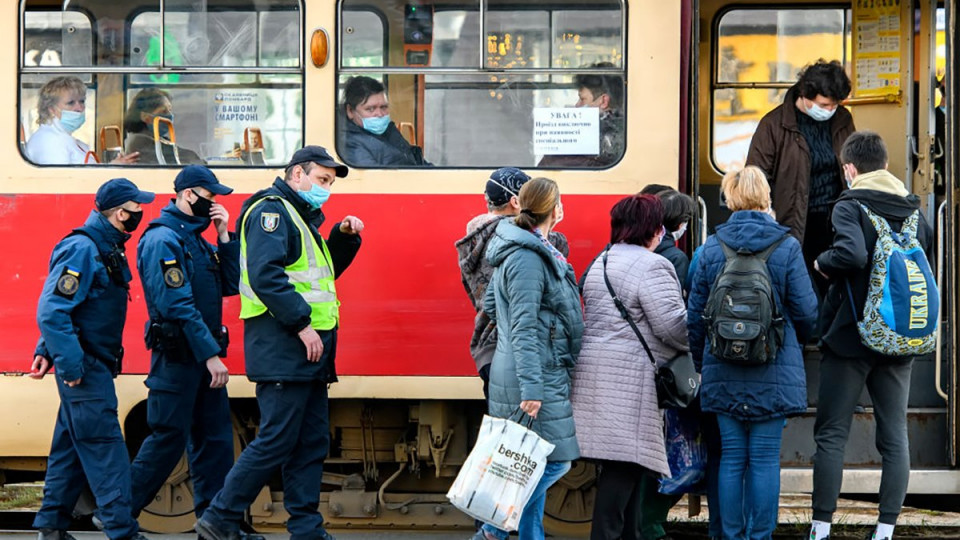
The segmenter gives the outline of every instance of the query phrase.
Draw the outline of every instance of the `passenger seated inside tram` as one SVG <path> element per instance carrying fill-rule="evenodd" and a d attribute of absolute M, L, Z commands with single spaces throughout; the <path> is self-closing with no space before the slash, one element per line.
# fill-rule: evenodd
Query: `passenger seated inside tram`
<path fill-rule="evenodd" d="M 85 104 L 87 87 L 81 79 L 71 76 L 61 76 L 50 80 L 39 91 L 37 108 L 39 128 L 30 138 L 25 147 L 26 156 L 34 163 L 52 165 L 75 165 L 89 163 L 98 163 L 95 155 L 88 146 L 71 135 L 85 123 Z M 125 164 L 135 163 L 140 155 L 136 151 L 119 156 L 110 163 Z"/>
<path fill-rule="evenodd" d="M 132 99 L 124 118 L 124 130 L 127 134 L 124 146 L 127 152 L 139 152 L 141 164 L 159 164 L 154 136 L 153 123 L 155 117 L 162 117 L 174 122 L 174 116 L 171 99 L 168 93 L 159 89 L 152 88 L 140 91 Z M 181 165 L 194 164 L 207 164 L 195 151 L 177 145 L 177 152 Z M 169 134 L 168 124 L 160 122 L 159 127 L 161 138 L 167 138 Z"/>
<path fill-rule="evenodd" d="M 574 107 L 592 107 L 599 108 L 599 153 L 595 155 L 546 155 L 538 162 L 538 167 L 549 168 L 564 168 L 568 167 L 589 168 L 605 167 L 616 163 L 624 153 L 624 141 L 625 117 L 622 111 L 623 95 L 623 84 L 621 76 L 600 74 L 579 74 L 574 77 L 574 84 L 578 91 L 578 100 Z M 589 67 L 596 68 L 615 68 L 611 62 L 599 62 Z"/>
<path fill-rule="evenodd" d="M 341 136 L 337 139 L 342 142 L 340 152 L 351 166 L 369 167 L 431 166 L 430 162 L 425 161 L 420 147 L 409 144 L 391 120 L 388 101 L 384 85 L 375 79 L 364 76 L 354 76 L 347 81 L 342 105 L 343 115 L 340 119 Z"/>

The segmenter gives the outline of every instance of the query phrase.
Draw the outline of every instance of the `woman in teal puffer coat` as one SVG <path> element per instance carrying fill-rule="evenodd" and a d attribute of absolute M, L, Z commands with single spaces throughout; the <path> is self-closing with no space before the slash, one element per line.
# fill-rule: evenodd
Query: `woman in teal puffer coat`
<path fill-rule="evenodd" d="M 544 474 L 522 514 L 519 526 L 519 540 L 540 540 L 544 539 L 543 516 L 546 490 L 570 469 L 571 461 L 579 457 L 570 397 L 571 377 L 580 348 L 583 331 L 583 316 L 574 272 L 564 257 L 547 240 L 549 232 L 564 217 L 558 188 L 554 181 L 544 178 L 527 181 L 519 192 L 521 214 L 513 220 L 502 220 L 488 246 L 487 259 L 496 270 L 486 292 L 484 309 L 497 323 L 499 334 L 491 368 L 489 408 L 491 416 L 509 418 L 518 408 L 534 419 L 531 429 L 556 447 L 548 459 Z M 486 525 L 473 537 L 477 540 L 507 539 L 507 532 Z"/>

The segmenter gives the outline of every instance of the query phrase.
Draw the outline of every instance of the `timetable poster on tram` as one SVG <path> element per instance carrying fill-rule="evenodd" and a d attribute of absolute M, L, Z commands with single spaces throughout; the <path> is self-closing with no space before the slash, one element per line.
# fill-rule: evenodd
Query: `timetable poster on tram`
<path fill-rule="evenodd" d="M 872 96 L 895 95 L 900 93 L 900 83 L 901 35 L 900 20 L 901 0 L 857 0 L 853 5 L 853 44 L 855 61 L 854 66 L 854 95 L 859 97 Z"/>

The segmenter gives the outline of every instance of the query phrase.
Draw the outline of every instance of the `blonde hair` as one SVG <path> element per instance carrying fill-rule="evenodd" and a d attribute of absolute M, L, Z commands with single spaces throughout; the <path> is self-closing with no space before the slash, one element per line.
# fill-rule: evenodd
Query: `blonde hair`
<path fill-rule="evenodd" d="M 720 185 L 728 208 L 732 211 L 746 210 L 767 211 L 770 207 L 771 202 L 770 195 L 770 188 L 765 175 L 762 170 L 754 166 L 748 166 L 740 170 L 733 170 L 725 174 Z"/>
<path fill-rule="evenodd" d="M 72 76 L 60 76 L 52 79 L 45 84 L 39 91 L 37 108 L 38 112 L 38 124 L 42 125 L 52 122 L 54 116 L 51 110 L 58 105 L 62 94 L 67 91 L 80 96 L 85 96 L 87 91 L 85 83 L 79 78 Z"/>
<path fill-rule="evenodd" d="M 549 178 L 539 177 L 525 182 L 518 193 L 518 201 L 522 211 L 515 219 L 514 223 L 521 228 L 532 229 L 544 223 L 551 216 L 554 209 L 560 201 L 560 193 L 557 183 Z"/>

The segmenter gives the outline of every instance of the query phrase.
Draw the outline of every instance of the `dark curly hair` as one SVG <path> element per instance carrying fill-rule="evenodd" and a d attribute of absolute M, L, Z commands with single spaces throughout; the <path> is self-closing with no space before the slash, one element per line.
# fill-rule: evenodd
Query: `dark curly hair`
<path fill-rule="evenodd" d="M 851 91 L 851 83 L 840 61 L 827 61 L 821 58 L 816 63 L 806 66 L 799 74 L 797 85 L 800 96 L 812 100 L 818 95 L 821 95 L 839 102 L 847 98 Z"/>

